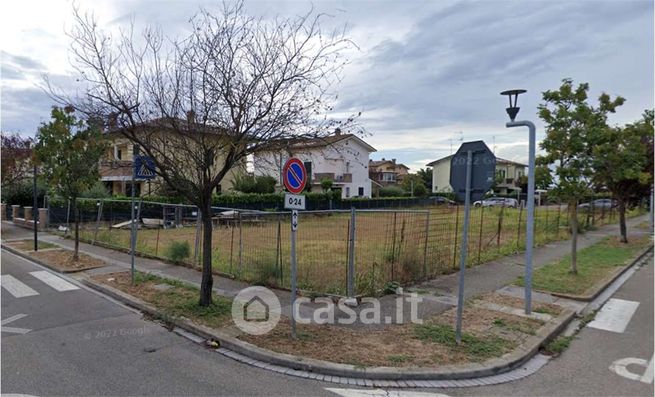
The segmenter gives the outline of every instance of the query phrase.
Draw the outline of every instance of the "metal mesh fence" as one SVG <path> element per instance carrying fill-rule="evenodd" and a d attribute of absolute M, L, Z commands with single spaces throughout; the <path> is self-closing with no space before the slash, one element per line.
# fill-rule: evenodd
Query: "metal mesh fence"
<path fill-rule="evenodd" d="M 453 272 L 458 269 L 464 208 L 457 206 L 434 206 L 419 210 L 334 210 L 301 212 L 297 234 L 298 285 L 301 290 L 342 295 L 347 291 L 349 257 L 352 256 L 354 268 L 354 293 L 368 295 L 375 294 L 391 282 L 410 283 Z M 285 288 L 290 288 L 290 212 L 268 212 L 214 207 L 213 212 L 212 264 L 214 272 L 256 284 Z M 200 267 L 202 232 L 197 207 L 165 203 L 137 202 L 136 211 L 138 220 L 137 253 L 183 263 L 189 266 Z M 525 208 L 477 207 L 471 209 L 467 266 L 472 266 L 525 249 L 526 212 Z M 84 199 L 79 201 L 81 238 L 85 241 L 127 251 L 130 246 L 130 228 L 131 210 L 129 201 Z M 569 212 L 565 205 L 555 205 L 535 207 L 535 244 L 540 245 L 569 236 Z M 590 208 L 578 212 L 579 225 L 588 229 L 619 220 L 614 208 Z M 73 222 L 72 209 L 65 203 L 53 204 L 49 207 L 50 227 L 68 235 Z M 351 256 L 351 237 L 354 248 Z M 354 221 L 354 235 L 350 226 Z"/>

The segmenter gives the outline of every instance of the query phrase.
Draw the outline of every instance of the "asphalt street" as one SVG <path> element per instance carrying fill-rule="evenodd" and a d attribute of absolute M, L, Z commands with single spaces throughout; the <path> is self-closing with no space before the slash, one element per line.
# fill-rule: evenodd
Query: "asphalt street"
<path fill-rule="evenodd" d="M 2 337 L 1 390 L 2 394 L 51 395 L 170 395 L 354 396 L 392 395 L 399 396 L 586 396 L 653 396 L 653 263 L 638 270 L 612 297 L 592 322 L 577 335 L 567 350 L 535 374 L 519 381 L 493 386 L 454 389 L 386 390 L 363 389 L 281 375 L 236 362 L 170 331 L 157 323 L 143 319 L 139 313 L 82 286 L 67 278 L 2 250 Z"/>
<path fill-rule="evenodd" d="M 5 394 L 48 395 L 246 395 L 276 396 L 335 395 L 323 389 L 331 384 L 284 376 L 239 363 L 167 330 L 159 324 L 142 319 L 140 315 L 81 286 L 72 284 L 58 275 L 48 278 L 49 284 L 36 277 L 32 272 L 43 272 L 43 268 L 2 250 L 2 329 L 1 393 Z M 13 286 L 18 298 L 8 291 L 6 286 Z M 21 284 L 35 292 L 28 292 Z M 12 276 L 17 282 L 4 276 Z"/>
<path fill-rule="evenodd" d="M 443 390 L 439 392 L 454 396 L 597 396 L 654 396 L 653 381 L 653 310 L 653 264 L 651 259 L 650 264 L 639 269 L 611 298 L 616 302 L 637 302 L 636 312 L 629 318 L 625 318 L 625 308 L 613 318 L 617 321 L 604 323 L 608 325 L 618 325 L 627 321 L 627 326 L 623 332 L 610 331 L 603 329 L 593 328 L 594 323 L 590 323 L 578 333 L 567 350 L 560 356 L 552 360 L 536 374 L 515 382 L 492 386 L 475 388 Z M 616 362 L 615 368 L 627 364 L 622 376 L 609 368 Z M 607 303 L 596 316 L 597 320 Z"/>

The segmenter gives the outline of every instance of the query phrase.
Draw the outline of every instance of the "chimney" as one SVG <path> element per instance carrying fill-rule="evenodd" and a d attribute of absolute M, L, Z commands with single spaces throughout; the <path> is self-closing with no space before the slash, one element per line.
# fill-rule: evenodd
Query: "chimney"
<path fill-rule="evenodd" d="M 195 123 L 195 111 L 191 110 L 190 110 L 186 112 L 186 115 L 188 124 L 192 124 Z"/>
<path fill-rule="evenodd" d="M 341 135 L 341 131 L 340 128 L 336 128 L 334 132 L 336 136 L 340 136 Z"/>
<path fill-rule="evenodd" d="M 396 159 L 394 158 L 392 159 L 392 163 L 396 164 L 394 163 L 396 163 Z"/>
<path fill-rule="evenodd" d="M 384 156 L 381 160 L 381 161 L 385 161 L 385 160 Z"/>

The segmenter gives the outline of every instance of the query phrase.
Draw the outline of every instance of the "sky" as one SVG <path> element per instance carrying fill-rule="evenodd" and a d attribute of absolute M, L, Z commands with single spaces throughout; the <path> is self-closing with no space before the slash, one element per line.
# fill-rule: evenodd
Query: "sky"
<path fill-rule="evenodd" d="M 592 104 L 601 92 L 625 97 L 627 101 L 610 119 L 610 124 L 625 124 L 639 119 L 643 111 L 654 106 L 654 41 L 653 0 L 501 1 L 490 0 L 472 1 L 325 1 L 246 1 L 247 13 L 265 18 L 292 17 L 313 10 L 328 14 L 327 27 L 345 26 L 347 34 L 357 46 L 346 54 L 349 61 L 342 81 L 332 89 L 339 94 L 334 106 L 336 113 L 362 112 L 360 122 L 366 131 L 365 140 L 378 150 L 370 158 L 395 158 L 415 171 L 432 161 L 451 154 L 463 141 L 484 140 L 498 157 L 527 163 L 527 130 L 505 128 L 507 99 L 498 94 L 505 89 L 520 88 L 529 91 L 519 98 L 519 119 L 533 120 L 537 126 L 537 140 L 544 137 L 544 129 L 536 114 L 542 91 L 558 88 L 563 78 L 572 78 L 575 83 L 589 82 Z M 72 25 L 72 2 L 64 0 L 22 1 L 4 1 L 0 6 L 0 127 L 2 131 L 34 135 L 40 123 L 47 121 L 53 101 L 43 90 L 44 75 L 64 88 L 74 83 L 76 76 L 70 64 L 70 40 L 66 34 Z M 188 32 L 189 19 L 202 8 L 219 11 L 218 1 L 102 0 L 79 0 L 74 3 L 82 10 L 94 12 L 101 27 L 115 30 L 125 27 L 133 20 L 137 27 L 159 26 L 168 37 L 178 37 Z"/>

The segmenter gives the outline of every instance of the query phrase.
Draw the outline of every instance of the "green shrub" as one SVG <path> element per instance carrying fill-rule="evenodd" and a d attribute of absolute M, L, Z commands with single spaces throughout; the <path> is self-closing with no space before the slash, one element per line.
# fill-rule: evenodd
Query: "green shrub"
<path fill-rule="evenodd" d="M 274 193 L 277 181 L 274 177 L 265 175 L 263 176 L 255 176 L 245 174 L 247 175 L 239 175 L 235 176 L 232 189 L 244 193 L 270 194 Z"/>
<path fill-rule="evenodd" d="M 396 186 L 387 186 L 379 189 L 379 193 L 380 197 L 399 197 L 404 196 L 406 195 L 405 191 L 401 188 Z"/>
<path fill-rule="evenodd" d="M 178 263 L 189 257 L 191 249 L 190 248 L 189 242 L 185 241 L 173 241 L 167 250 L 167 257 L 174 262 Z"/>

